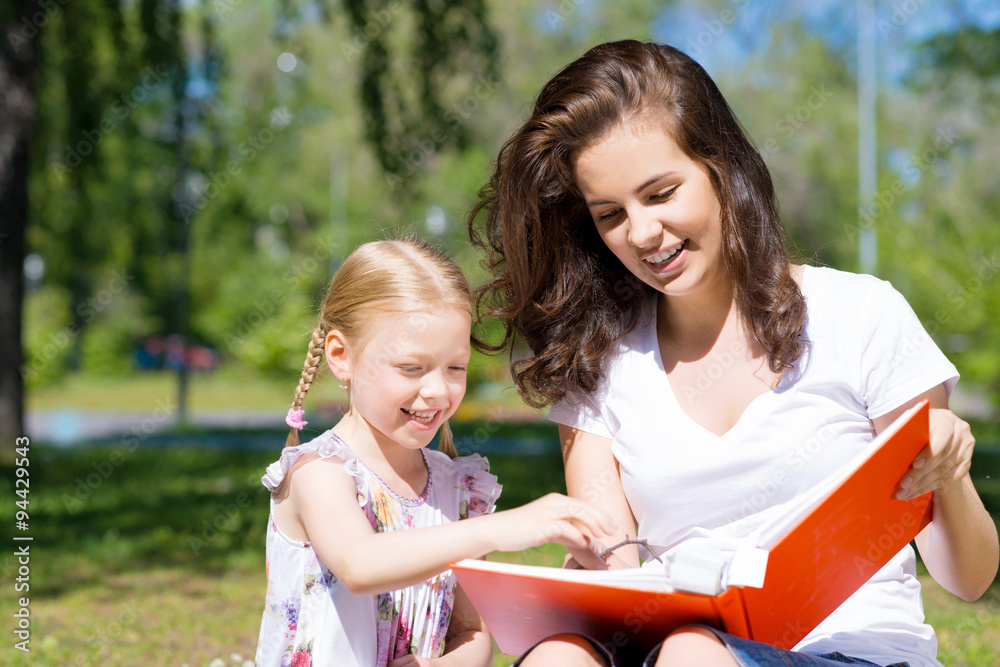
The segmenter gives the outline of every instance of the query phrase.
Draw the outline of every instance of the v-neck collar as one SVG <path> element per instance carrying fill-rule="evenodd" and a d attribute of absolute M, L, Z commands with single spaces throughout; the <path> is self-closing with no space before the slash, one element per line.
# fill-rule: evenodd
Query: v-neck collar
<path fill-rule="evenodd" d="M 658 334 L 658 319 L 655 313 L 655 301 L 651 326 L 647 327 L 646 334 L 648 343 L 652 349 L 655 366 L 654 370 L 663 386 L 664 393 L 672 408 L 688 422 L 714 439 L 722 440 L 739 429 L 750 420 L 748 416 L 755 412 L 758 406 L 771 401 L 787 388 L 787 384 L 792 383 L 793 369 L 789 368 L 782 375 L 775 387 L 755 397 L 747 404 L 737 420 L 730 428 L 721 434 L 716 433 L 697 421 L 686 412 L 677 399 L 665 369 L 660 349 Z M 803 266 L 801 289 L 804 297 L 808 271 L 811 267 Z"/>

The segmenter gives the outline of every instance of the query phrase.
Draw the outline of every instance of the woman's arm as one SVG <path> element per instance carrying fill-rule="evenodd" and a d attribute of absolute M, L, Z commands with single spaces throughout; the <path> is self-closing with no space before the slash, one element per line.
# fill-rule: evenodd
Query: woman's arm
<path fill-rule="evenodd" d="M 930 575 L 946 589 L 963 599 L 970 601 L 977 599 L 986 591 L 996 575 L 1000 556 L 996 527 L 978 495 L 968 474 L 975 441 L 967 423 L 955 416 L 948 408 L 947 394 L 944 385 L 940 385 L 886 415 L 873 420 L 876 433 L 881 432 L 904 411 L 926 397 L 930 399 L 930 442 L 915 459 L 910 469 L 901 481 L 897 497 L 903 499 L 915 497 L 933 490 L 933 520 L 916 538 L 917 547 Z"/>
<path fill-rule="evenodd" d="M 319 458 L 294 469 L 289 476 L 290 490 L 284 502 L 291 502 L 306 536 L 321 559 L 349 590 L 357 594 L 375 594 L 397 589 L 423 581 L 445 570 L 449 562 L 482 556 L 493 550 L 515 551 L 551 542 L 586 550 L 588 544 L 612 529 L 612 519 L 583 502 L 556 494 L 550 494 L 519 508 L 437 526 L 376 533 L 358 506 L 355 483 L 339 460 Z"/>
<path fill-rule="evenodd" d="M 618 465 L 611 451 L 612 439 L 592 434 L 564 425 L 559 425 L 568 495 L 582 500 L 604 511 L 614 519 L 618 527 L 602 547 L 588 550 L 569 549 L 574 559 L 584 567 L 595 568 L 605 566 L 594 554 L 636 535 L 635 520 L 622 488 Z M 615 558 L 609 559 L 608 567 L 639 567 L 638 549 L 633 545 L 626 545 L 615 550 Z"/>

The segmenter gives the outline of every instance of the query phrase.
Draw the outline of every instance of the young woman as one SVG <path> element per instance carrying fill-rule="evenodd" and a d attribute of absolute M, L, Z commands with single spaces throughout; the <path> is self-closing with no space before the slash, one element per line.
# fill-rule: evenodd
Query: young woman
<path fill-rule="evenodd" d="M 530 118 L 507 141 L 469 222 L 473 241 L 485 250 L 494 278 L 480 293 L 481 305 L 505 324 L 504 348 L 522 337 L 532 354 L 512 364 L 515 381 L 525 400 L 537 406 L 553 405 L 550 418 L 559 423 L 569 493 L 606 509 L 621 528 L 614 540 L 639 537 L 661 553 L 696 535 L 745 536 L 861 450 L 903 411 L 926 396 L 931 399 L 931 441 L 899 483 L 898 498 L 933 492 L 933 521 L 915 540 L 928 570 L 944 587 L 968 601 L 981 596 L 998 572 L 997 533 L 968 476 L 974 441 L 967 425 L 948 411 L 948 397 L 958 373 L 927 335 L 910 307 L 890 285 L 876 278 L 790 263 L 769 171 L 713 81 L 697 63 L 670 46 L 626 41 L 595 46 L 544 85 Z M 649 656 L 615 655 L 585 638 L 563 637 L 542 644 L 524 657 L 522 664 L 825 665 L 847 661 L 927 667 L 937 666 L 934 630 L 924 623 L 914 550 L 908 546 L 790 652 L 696 625 L 673 633 Z M 803 457 L 795 451 L 822 430 L 823 446 Z M 623 565 L 639 565 L 636 549 L 626 554 Z M 593 555 L 582 551 L 575 556 L 591 566 Z"/>

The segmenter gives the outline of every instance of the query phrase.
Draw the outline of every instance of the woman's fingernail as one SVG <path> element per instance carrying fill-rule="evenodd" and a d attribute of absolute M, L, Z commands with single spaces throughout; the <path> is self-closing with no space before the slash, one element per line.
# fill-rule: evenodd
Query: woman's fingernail
<path fill-rule="evenodd" d="M 904 487 L 908 487 L 912 485 L 914 479 L 910 476 L 905 476 L 907 477 L 904 477 L 900 484 Z"/>
<path fill-rule="evenodd" d="M 913 468 L 921 468 L 925 463 L 924 459 L 920 458 L 916 458 L 918 459 L 915 459 L 912 465 Z"/>

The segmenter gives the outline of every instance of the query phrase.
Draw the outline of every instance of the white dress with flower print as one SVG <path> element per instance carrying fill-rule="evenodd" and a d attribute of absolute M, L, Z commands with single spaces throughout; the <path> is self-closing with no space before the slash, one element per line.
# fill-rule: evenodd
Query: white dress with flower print
<path fill-rule="evenodd" d="M 273 501 L 266 542 L 267 591 L 255 663 L 262 667 L 384 667 L 390 660 L 409 654 L 432 658 L 441 656 L 454 601 L 455 579 L 450 570 L 413 586 L 373 596 L 352 594 L 328 569 L 309 544 L 293 540 L 280 531 L 274 520 Z M 404 498 L 392 492 L 356 455 L 344 441 L 329 430 L 307 444 L 285 449 L 279 460 L 269 466 L 261 482 L 273 492 L 280 485 L 287 470 L 304 454 L 316 452 L 323 457 L 338 456 L 356 482 L 358 503 L 377 532 L 438 525 L 492 512 L 501 489 L 485 458 L 475 455 L 451 459 L 436 450 L 422 450 L 428 470 L 428 484 L 420 498 Z"/>

